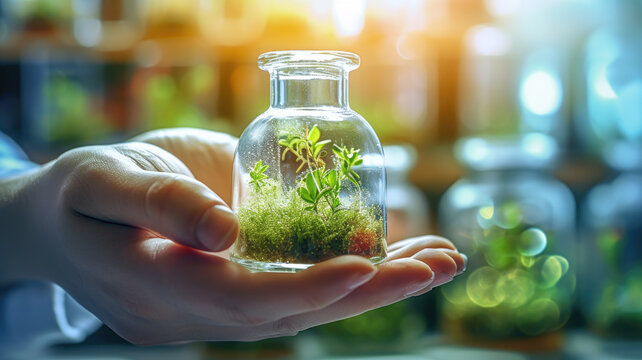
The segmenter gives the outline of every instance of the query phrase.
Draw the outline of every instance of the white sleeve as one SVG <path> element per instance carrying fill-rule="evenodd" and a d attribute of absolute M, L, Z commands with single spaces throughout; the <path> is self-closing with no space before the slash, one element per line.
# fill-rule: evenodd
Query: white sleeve
<path fill-rule="evenodd" d="M 68 342 L 80 342 L 99 327 L 101 323 L 95 316 L 85 309 L 60 287 L 52 283 L 40 282 L 27 282 L 15 286 L 0 294 L 0 357 L 12 355 L 18 355 L 37 351 L 52 344 Z"/>

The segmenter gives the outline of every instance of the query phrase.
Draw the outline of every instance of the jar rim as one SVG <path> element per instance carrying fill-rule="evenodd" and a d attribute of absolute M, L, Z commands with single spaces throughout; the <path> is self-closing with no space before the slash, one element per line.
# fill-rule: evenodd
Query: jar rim
<path fill-rule="evenodd" d="M 337 67 L 349 72 L 359 67 L 360 59 L 356 54 L 344 51 L 324 51 L 302 50 L 288 50 L 286 51 L 272 51 L 261 54 L 258 58 L 258 64 L 259 68 L 266 71 L 270 71 L 274 69 L 290 67 L 303 67 L 312 66 Z"/>

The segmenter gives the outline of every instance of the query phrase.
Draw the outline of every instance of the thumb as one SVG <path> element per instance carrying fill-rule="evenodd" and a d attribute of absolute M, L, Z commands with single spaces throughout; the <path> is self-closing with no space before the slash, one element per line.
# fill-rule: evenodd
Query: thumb
<path fill-rule="evenodd" d="M 232 211 L 219 196 L 202 183 L 186 175 L 133 169 L 122 169 L 114 172 L 99 172 L 90 179 L 86 179 L 80 183 L 92 184 L 76 191 L 70 206 L 78 212 L 101 220 L 145 228 L 187 246 L 208 251 L 220 251 L 226 249 L 235 241 L 239 231 L 239 225 Z"/>

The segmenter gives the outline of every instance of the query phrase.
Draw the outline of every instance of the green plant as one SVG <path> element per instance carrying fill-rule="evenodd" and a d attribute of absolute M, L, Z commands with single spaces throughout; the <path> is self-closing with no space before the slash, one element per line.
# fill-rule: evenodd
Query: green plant
<path fill-rule="evenodd" d="M 376 206 L 363 206 L 359 195 L 341 194 L 347 184 L 360 190 L 360 178 L 354 168 L 364 163 L 359 150 L 334 144 L 332 153 L 323 149 L 331 140 L 321 140 L 321 132 L 316 124 L 300 134 L 283 133 L 278 142 L 284 148 L 281 157 L 284 162 L 291 153 L 298 165 L 296 173 L 301 175 L 295 188 L 286 189 L 281 181 L 266 175 L 267 166 L 260 159 L 249 172 L 251 187 L 246 201 L 237 213 L 242 230 L 232 256 L 259 261 L 300 262 L 315 263 L 338 255 L 353 254 L 381 260 L 385 257 L 385 233 L 382 210 Z M 332 169 L 326 164 L 334 164 Z"/>
<path fill-rule="evenodd" d="M 335 144 L 334 143 L 333 148 L 334 153 L 341 161 L 340 169 L 341 171 L 341 179 L 347 178 L 356 185 L 360 187 L 359 181 L 360 177 L 351 167 L 356 166 L 363 164 L 363 160 L 360 154 L 360 150 L 351 148 L 349 151 L 345 146 L 341 147 Z"/>
<path fill-rule="evenodd" d="M 306 164 L 310 170 L 317 169 L 325 166 L 325 162 L 322 159 L 326 154 L 323 147 L 331 141 L 328 140 L 319 141 L 321 133 L 316 124 L 309 131 L 306 127 L 304 137 L 288 134 L 283 138 L 279 140 L 279 144 L 285 148 L 282 154 L 282 160 L 284 160 L 288 152 L 291 152 L 296 157 L 296 161 L 302 162 L 295 172 L 299 173 Z"/>
<path fill-rule="evenodd" d="M 325 200 L 329 207 L 332 215 L 340 210 L 341 203 L 339 195 L 342 189 L 342 182 L 347 179 L 360 188 L 360 177 L 352 168 L 362 164 L 363 160 L 360 154 L 360 150 L 352 148 L 349 150 L 344 146 L 333 144 L 333 152 L 340 161 L 339 171 L 332 169 L 326 169 L 323 157 L 327 155 L 323 148 L 331 140 L 320 140 L 321 132 L 315 124 L 311 130 L 306 129 L 303 137 L 287 134 L 278 143 L 285 148 L 282 154 L 282 160 L 285 160 L 287 154 L 291 153 L 296 157 L 296 161 L 301 163 L 297 169 L 297 174 L 306 164 L 310 171 L 297 191 L 301 198 L 310 205 L 305 209 L 319 212 L 319 202 Z"/>
<path fill-rule="evenodd" d="M 250 175 L 251 179 L 249 182 L 250 184 L 254 184 L 257 190 L 260 191 L 261 187 L 265 184 L 265 180 L 269 177 L 263 173 L 268 169 L 269 165 L 263 165 L 262 160 L 259 160 L 255 165 L 254 169 L 250 171 L 249 175 Z"/>

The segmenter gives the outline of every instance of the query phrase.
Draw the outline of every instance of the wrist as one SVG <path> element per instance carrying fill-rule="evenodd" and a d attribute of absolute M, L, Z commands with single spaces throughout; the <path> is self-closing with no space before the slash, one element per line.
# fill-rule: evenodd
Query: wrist
<path fill-rule="evenodd" d="M 45 239 L 39 239 L 37 233 L 41 231 L 43 218 L 33 211 L 32 199 L 34 194 L 30 194 L 33 190 L 41 172 L 41 166 L 18 175 L 0 180 L 0 286 L 7 285 L 20 281 L 35 280 L 50 280 L 47 275 L 46 265 L 48 262 L 45 256 L 47 251 L 43 243 Z"/>

